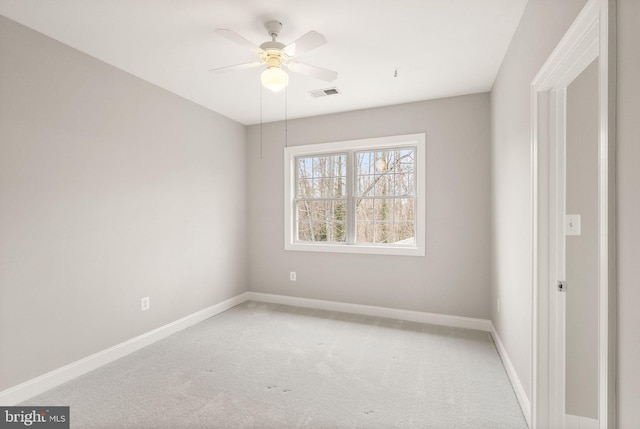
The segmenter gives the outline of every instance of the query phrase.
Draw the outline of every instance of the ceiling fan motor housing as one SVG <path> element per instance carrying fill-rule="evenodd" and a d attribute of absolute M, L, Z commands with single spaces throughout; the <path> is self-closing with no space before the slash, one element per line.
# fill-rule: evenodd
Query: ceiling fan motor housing
<path fill-rule="evenodd" d="M 282 29 L 283 26 L 281 22 L 276 20 L 265 22 L 265 27 L 272 38 L 272 40 L 261 44 L 259 48 L 263 51 L 261 54 L 261 60 L 265 62 L 268 68 L 275 67 L 280 67 L 288 59 L 288 55 L 283 51 L 286 45 L 280 42 L 276 41 L 276 39 Z"/>
<path fill-rule="evenodd" d="M 264 50 L 261 55 L 261 59 L 267 64 L 267 67 L 279 67 L 287 61 L 288 55 L 284 52 L 280 50 L 270 49 L 268 50 Z"/>
<path fill-rule="evenodd" d="M 275 41 L 270 41 L 263 43 L 260 45 L 260 49 L 265 50 L 263 51 L 272 50 L 280 50 L 284 49 L 285 45 L 282 43 Z"/>
<path fill-rule="evenodd" d="M 283 25 L 280 21 L 274 20 L 265 23 L 265 27 L 269 35 L 275 40 L 275 39 L 279 34 L 282 29 Z"/>

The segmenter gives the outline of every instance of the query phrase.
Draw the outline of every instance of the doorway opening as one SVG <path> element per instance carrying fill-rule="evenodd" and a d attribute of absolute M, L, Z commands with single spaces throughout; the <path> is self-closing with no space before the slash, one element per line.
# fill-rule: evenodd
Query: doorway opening
<path fill-rule="evenodd" d="M 566 295 L 571 286 L 560 288 L 560 283 L 566 280 L 566 231 L 575 226 L 575 217 L 572 225 L 567 226 L 566 196 L 567 146 L 567 92 L 570 85 L 593 63 L 597 69 L 597 164 L 595 182 L 596 199 L 595 246 L 595 279 L 597 318 L 597 342 L 595 364 L 597 371 L 597 419 L 591 419 L 599 429 L 613 427 L 613 358 L 613 316 L 610 305 L 613 288 L 613 184 L 614 143 L 609 131 L 613 91 L 610 87 L 609 58 L 609 0 L 589 0 L 584 8 L 532 82 L 532 197 L 533 217 L 532 240 L 533 341 L 532 348 L 532 428 L 568 428 L 566 393 Z"/>

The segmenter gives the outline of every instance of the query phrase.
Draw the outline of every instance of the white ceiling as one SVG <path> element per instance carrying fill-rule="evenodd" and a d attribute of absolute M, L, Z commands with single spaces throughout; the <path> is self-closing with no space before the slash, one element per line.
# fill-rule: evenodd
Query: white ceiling
<path fill-rule="evenodd" d="M 1 14 L 110 64 L 244 124 L 253 124 L 263 122 L 309 116 L 458 95 L 489 91 L 526 4 L 525 0 L 167 0 L 0 0 Z M 324 34 L 328 41 L 326 45 L 295 58 L 302 62 L 338 71 L 338 79 L 331 83 L 292 73 L 286 94 L 261 90 L 259 76 L 262 69 L 249 69 L 227 74 L 211 74 L 208 69 L 256 60 L 254 54 L 214 33 L 217 28 L 231 29 L 256 44 L 269 40 L 263 23 L 273 19 L 281 21 L 284 27 L 278 40 L 287 44 L 312 29 Z M 341 94 L 313 99 L 307 91 L 334 86 L 340 90 Z"/>

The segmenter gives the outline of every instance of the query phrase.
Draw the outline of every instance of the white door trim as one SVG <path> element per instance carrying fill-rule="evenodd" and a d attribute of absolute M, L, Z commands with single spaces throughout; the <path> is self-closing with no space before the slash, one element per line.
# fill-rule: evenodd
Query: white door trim
<path fill-rule="evenodd" d="M 609 87 L 609 0 L 589 0 L 574 22 L 534 79 L 531 86 L 532 138 L 531 152 L 532 190 L 532 300 L 533 304 L 532 339 L 532 428 L 563 428 L 565 423 L 564 398 L 564 298 L 556 290 L 557 280 L 564 280 L 561 261 L 564 242 L 558 239 L 563 233 L 564 195 L 558 190 L 563 188 L 565 135 L 566 88 L 595 58 L 599 59 L 599 188 L 599 369 L 599 428 L 608 428 L 611 406 L 609 384 L 610 359 L 609 314 L 610 283 L 609 278 L 610 221 L 609 217 L 610 203 L 610 162 L 609 155 L 613 144 L 610 140 L 609 125 L 611 102 Z"/>

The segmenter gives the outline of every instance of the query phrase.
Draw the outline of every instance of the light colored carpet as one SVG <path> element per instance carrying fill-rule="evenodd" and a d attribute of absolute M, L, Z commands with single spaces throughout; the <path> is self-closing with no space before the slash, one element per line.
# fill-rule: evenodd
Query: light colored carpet
<path fill-rule="evenodd" d="M 489 333 L 356 315 L 253 302 L 248 302 L 25 402 L 29 405 L 70 405 L 73 428 L 456 428 L 525 429 L 526 424 Z"/>

